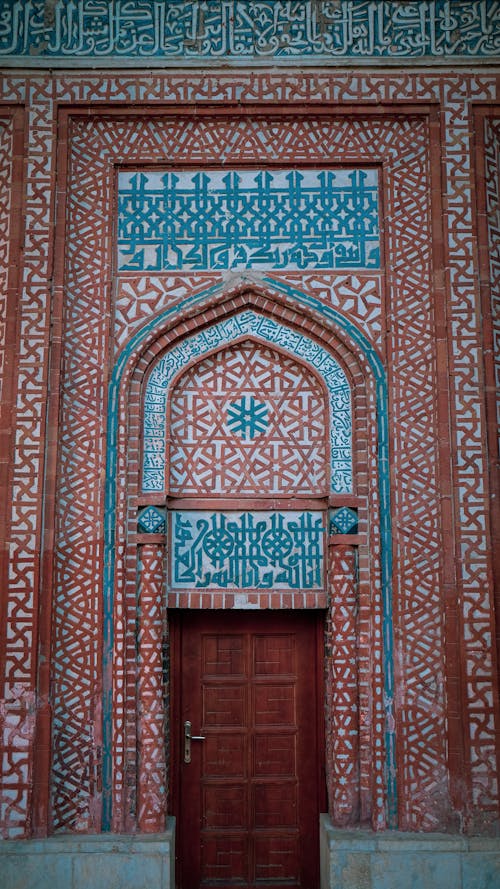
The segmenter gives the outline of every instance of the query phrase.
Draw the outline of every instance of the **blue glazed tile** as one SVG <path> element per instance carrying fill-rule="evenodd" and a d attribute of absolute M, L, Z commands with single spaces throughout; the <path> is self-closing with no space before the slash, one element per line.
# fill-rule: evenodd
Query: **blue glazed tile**
<path fill-rule="evenodd" d="M 374 169 L 229 171 L 121 173 L 119 177 L 118 206 L 118 270 L 159 272 L 174 270 L 309 269 L 376 268 L 380 266 L 378 187 L 378 172 Z"/>
<path fill-rule="evenodd" d="M 324 586 L 324 558 L 325 530 L 322 512 L 288 512 L 282 514 L 274 511 L 242 512 L 174 511 L 172 515 L 172 531 L 171 550 L 173 554 L 171 586 L 175 589 L 281 589 L 292 590 L 319 589 Z"/>

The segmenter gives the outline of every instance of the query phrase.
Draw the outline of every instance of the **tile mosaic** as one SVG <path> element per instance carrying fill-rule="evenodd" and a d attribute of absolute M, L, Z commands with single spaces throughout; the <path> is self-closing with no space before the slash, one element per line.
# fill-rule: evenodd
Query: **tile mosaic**
<path fill-rule="evenodd" d="M 238 269 L 298 269 L 377 268 L 380 264 L 380 246 L 377 169 L 315 170 L 206 171 L 184 172 L 180 170 L 144 173 L 120 172 L 118 179 L 118 270 L 147 271 Z"/>
<path fill-rule="evenodd" d="M 498 8 L 484 0 L 461 0 L 451 16 L 447 0 L 434 0 L 424 11 L 413 5 L 390 0 L 384 0 L 383 7 L 374 6 L 367 0 L 335 0 L 305 0 L 292 4 L 286 0 L 252 0 L 251 11 L 246 0 L 210 0 L 202 3 L 191 0 L 177 0 L 166 9 L 152 0 L 141 0 L 140 6 L 113 7 L 96 5 L 92 0 L 72 0 L 70 7 L 62 0 L 55 0 L 50 18 L 44 14 L 43 0 L 32 0 L 25 11 L 16 3 L 4 2 L 4 19 L 0 52 L 6 58 L 45 57 L 47 64 L 67 64 L 68 56 L 84 66 L 96 58 L 107 63 L 150 65 L 156 61 L 165 64 L 205 63 L 223 58 L 225 65 L 246 62 L 254 65 L 262 61 L 309 61 L 324 65 L 343 58 L 362 60 L 381 58 L 404 59 L 469 57 L 473 59 L 498 53 Z"/>
<path fill-rule="evenodd" d="M 288 304 L 309 308 L 326 328 L 332 323 L 331 307 L 369 337 L 374 353 L 390 361 L 389 404 L 378 435 L 385 448 L 391 431 L 391 464 L 382 465 L 382 483 L 371 504 L 375 510 L 380 493 L 384 510 L 391 501 L 395 528 L 394 545 L 382 551 L 384 606 L 395 602 L 399 667 L 405 680 L 396 720 L 399 744 L 400 816 L 406 828 L 430 830 L 441 819 L 448 760 L 476 811 L 497 812 L 493 664 L 485 644 L 492 627 L 481 381 L 481 335 L 477 302 L 473 174 L 470 105 L 495 101 L 495 76 L 407 71 L 338 73 L 216 72 L 143 75 L 92 73 L 79 78 L 67 72 L 52 80 L 9 75 L 5 80 L 5 101 L 27 101 L 31 143 L 25 204 L 27 228 L 23 293 L 19 305 L 20 329 L 17 446 L 12 487 L 14 534 L 10 542 L 12 595 L 8 602 L 7 678 L 31 682 L 35 667 L 29 656 L 39 608 L 33 594 L 39 587 L 43 414 L 47 391 L 48 318 L 53 185 L 55 97 L 61 104 L 135 102 L 138 96 L 164 110 L 164 103 L 266 102 L 273 120 L 201 122 L 202 115 L 175 125 L 163 115 L 102 116 L 87 109 L 72 118 L 69 179 L 61 166 L 59 182 L 68 195 L 63 381 L 59 427 L 50 426 L 49 457 L 58 438 L 57 601 L 54 613 L 54 823 L 58 829 L 86 828 L 99 804 L 95 791 L 100 704 L 93 694 L 101 679 L 102 546 L 106 378 L 102 371 L 112 360 L 107 328 L 113 309 L 107 301 L 112 264 L 109 223 L 113 213 L 113 164 L 164 164 L 166 152 L 176 168 L 193 163 L 205 171 L 233 152 L 235 164 L 322 167 L 333 154 L 340 165 L 383 164 L 385 283 L 337 282 L 333 275 L 273 269 L 274 281 L 289 282 Z M 127 639 L 134 631 L 136 586 L 124 603 L 123 453 L 116 472 L 119 508 L 112 553 L 116 560 L 115 621 L 105 642 L 114 639 L 115 703 L 105 696 L 106 713 L 112 714 L 115 810 L 125 811 L 124 782 L 134 769 L 135 691 L 130 682 L 137 656 Z M 203 272 L 184 276 L 180 269 L 174 280 L 145 291 L 122 290 L 117 330 L 122 345 L 152 317 L 204 290 Z M 15 738 L 16 719 L 12 715 L 6 729 L 17 744 L 3 756 L 11 795 L 4 797 L 2 812 L 7 831 L 24 831 L 29 823 L 29 734 L 33 725 L 29 712 L 19 732 L 25 746 Z M 265 397 L 243 392 L 229 402 L 240 406 L 239 443 L 257 443 L 265 433 L 245 397 L 263 406 Z M 427 125 L 429 105 L 440 101 L 445 130 L 438 132 L 437 158 L 444 157 L 443 182 L 432 179 L 429 151 L 434 123 Z M 464 768 L 458 769 L 455 745 L 447 746 L 446 718 L 456 721 L 461 692 L 467 704 L 459 714 Z M 381 587 L 377 535 L 369 537 L 374 619 Z M 379 665 L 380 626 L 364 618 L 369 640 L 360 650 L 360 659 L 371 657 Z M 337 103 L 342 113 L 301 119 L 306 102 Z M 456 474 L 455 502 L 444 483 L 450 445 Z M 465 652 L 469 683 L 460 691 L 458 681 L 462 667 L 447 640 Z M 382 679 L 374 672 L 370 689 L 379 725 Z M 283 125 L 276 121 L 276 107 L 288 103 L 302 109 Z M 489 174 L 491 237 L 495 238 L 494 205 L 498 185 Z M 448 452 L 440 464 L 435 443 L 444 435 Z M 123 403 L 112 418 L 126 436 Z M 360 102 L 377 108 L 377 114 L 360 119 Z M 459 585 L 443 571 L 451 564 L 459 573 Z M 465 603 L 455 625 L 449 620 L 459 601 Z M 449 336 L 451 366 L 441 363 Z M 207 274 L 207 288 L 223 280 L 221 275 Z M 356 480 L 370 477 L 371 467 L 361 466 Z M 192 602 L 202 606 L 214 601 L 199 594 Z M 455 542 L 461 551 L 460 566 L 453 562 Z M 453 325 L 444 328 L 441 303 Z M 447 205 L 444 217 L 440 197 L 443 183 Z M 443 596 L 447 597 L 446 629 L 443 625 Z M 271 350 L 279 345 L 267 338 L 262 346 Z M 366 749 L 361 778 L 367 784 Z M 113 615 L 105 612 L 106 633 Z M 52 322 L 59 324 L 56 302 Z M 394 487 L 388 490 L 389 467 Z"/>
<path fill-rule="evenodd" d="M 316 512 L 278 511 L 239 512 L 181 511 L 172 511 L 170 547 L 172 554 L 170 585 L 172 589 L 256 589 L 289 590 L 323 589 L 325 581 L 325 535 L 324 514 Z"/>
<path fill-rule="evenodd" d="M 248 340 L 203 359 L 181 376 L 172 392 L 170 407 L 168 462 L 168 486 L 171 494 L 196 495 L 267 496 L 273 494 L 293 494 L 324 495 L 328 492 L 326 401 L 320 382 L 304 366 L 264 345 Z M 345 451 L 348 460 L 347 442 Z"/>

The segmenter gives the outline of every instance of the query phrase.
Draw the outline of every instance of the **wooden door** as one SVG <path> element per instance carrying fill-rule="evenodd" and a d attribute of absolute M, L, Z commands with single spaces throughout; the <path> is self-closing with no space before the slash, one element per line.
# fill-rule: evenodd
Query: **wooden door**
<path fill-rule="evenodd" d="M 180 613 L 174 621 L 174 668 L 179 679 L 173 717 L 178 726 L 173 750 L 177 804 L 178 886 L 184 889 L 211 889 L 235 886 L 244 889 L 312 889 L 319 885 L 319 857 L 318 820 L 323 801 L 323 768 L 322 731 L 318 720 L 322 699 L 321 620 L 310 612 L 218 612 Z M 191 723 L 191 733 L 204 739 L 192 739 L 186 752 L 185 723 Z"/>

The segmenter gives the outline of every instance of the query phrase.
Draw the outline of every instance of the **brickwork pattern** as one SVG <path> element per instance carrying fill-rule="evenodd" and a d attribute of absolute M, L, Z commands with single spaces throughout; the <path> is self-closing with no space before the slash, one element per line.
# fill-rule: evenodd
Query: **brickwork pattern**
<path fill-rule="evenodd" d="M 5 343 L 7 319 L 7 311 L 8 273 L 11 215 L 11 193 L 13 146 L 13 119 L 11 114 L 0 118 L 0 229 L 1 233 L 0 246 L 0 291 L 1 295 L 0 310 L 0 399 L 4 398 L 3 383 L 5 371 Z"/>
<path fill-rule="evenodd" d="M 345 827 L 359 823 L 360 811 L 359 758 L 359 700 L 357 662 L 353 655 L 357 647 L 358 632 L 357 619 L 359 604 L 357 584 L 357 555 L 355 547 L 332 544 L 330 548 L 330 579 L 331 589 L 329 606 L 327 639 L 329 644 L 326 679 L 326 725 L 327 747 L 332 758 L 332 767 L 328 776 L 329 813 L 335 826 Z"/>
<path fill-rule="evenodd" d="M 3 652 L 3 677 L 5 758 L 3 762 L 4 788 L 2 803 L 2 827 L 9 836 L 23 836 L 27 828 L 27 818 L 32 802 L 32 783 L 33 745 L 37 709 L 42 703 L 35 694 L 37 625 L 39 610 L 38 591 L 40 575 L 41 531 L 40 517 L 43 494 L 43 465 L 45 446 L 46 389 L 48 373 L 47 355 L 49 335 L 51 249 L 50 245 L 54 179 L 53 164 L 54 132 L 53 84 L 41 78 L 31 81 L 28 93 L 28 111 L 26 123 L 30 141 L 25 162 L 25 191 L 23 197 L 24 246 L 21 265 L 14 254 L 17 238 L 13 231 L 19 225 L 20 207 L 12 205 L 12 238 L 9 276 L 14 269 L 19 275 L 19 293 L 10 302 L 17 307 L 7 320 L 10 325 L 15 317 L 17 343 L 7 343 L 7 358 L 15 362 L 9 372 L 9 392 L 5 391 L 2 396 L 14 405 L 6 432 L 10 432 L 7 458 L 12 464 L 4 496 L 11 507 L 11 513 L 5 523 L 9 536 L 6 549 L 8 597 L 5 602 L 5 646 Z M 24 92 L 13 78 L 12 88 L 7 90 L 9 97 L 15 100 Z M 11 144 L 8 164 L 12 168 L 19 159 Z M 12 298 L 10 280 L 4 294 Z M 6 172 L 3 160 L 0 168 Z"/>
<path fill-rule="evenodd" d="M 346 313 L 355 310 L 362 326 L 392 359 L 390 394 L 394 420 L 393 507 L 397 527 L 394 570 L 399 678 L 405 678 L 404 696 L 397 714 L 402 784 L 401 822 L 404 827 L 431 829 L 442 822 L 438 804 L 433 808 L 432 795 L 445 781 L 442 597 L 440 591 L 440 478 L 435 474 L 437 429 L 447 405 L 436 410 L 434 392 L 443 390 L 443 366 L 436 367 L 433 340 L 446 336 L 428 296 L 433 290 L 430 215 L 440 220 L 441 208 L 429 176 L 428 135 L 440 136 L 411 112 L 394 122 L 377 115 L 369 122 L 333 125 L 327 118 L 268 127 L 245 120 L 210 131 L 200 120 L 168 124 L 153 115 L 130 122 L 110 118 L 78 119 L 71 127 L 72 154 L 69 184 L 65 327 L 65 368 L 60 455 L 58 537 L 59 592 L 55 621 L 56 761 L 56 826 L 64 829 L 97 825 L 88 802 L 95 792 L 80 763 L 95 761 L 97 741 L 87 728 L 99 723 L 86 674 L 99 683 L 102 500 L 99 492 L 104 470 L 103 425 L 107 372 L 115 348 L 140 327 L 142 311 L 157 311 L 222 280 L 212 273 L 166 276 L 161 282 L 145 275 L 136 301 L 131 278 L 117 284 L 116 347 L 106 337 L 111 313 L 109 221 L 113 215 L 112 163 L 162 163 L 167 145 L 178 160 L 204 162 L 231 157 L 233 162 L 277 159 L 284 163 L 319 162 L 333 153 L 343 164 L 384 161 L 383 177 L 386 220 L 386 291 L 374 287 L 373 303 L 364 299 L 360 272 L 346 284 L 346 275 L 283 273 L 282 280 Z M 56 80 L 32 77 L 28 92 L 29 155 L 26 200 L 27 233 L 20 312 L 21 336 L 11 564 L 7 674 L 28 689 L 33 687 L 30 635 L 36 626 L 39 556 L 44 407 L 47 387 L 49 289 L 55 154 L 53 101 L 127 103 L 243 102 L 280 104 L 316 102 L 344 103 L 347 111 L 361 103 L 442 102 L 445 112 L 445 218 L 442 236 L 454 345 L 449 353 L 457 492 L 443 529 L 449 536 L 455 518 L 462 611 L 448 597 L 444 604 L 461 631 L 466 658 L 469 736 L 466 740 L 466 774 L 471 801 L 493 817 L 498 803 L 494 759 L 494 688 L 486 638 L 491 629 L 491 588 L 487 546 L 486 468 L 481 455 L 484 419 L 481 413 L 478 302 L 475 268 L 470 121 L 470 103 L 495 101 L 496 84 L 493 75 L 394 73 L 339 75 L 254 73 L 250 74 L 162 75 L 62 75 Z M 132 678 L 134 613 L 131 596 L 126 609 L 118 598 L 116 608 L 115 715 L 116 795 L 119 799 L 135 749 L 135 717 L 117 699 L 136 700 Z M 7 765 L 16 814 L 3 813 L 10 832 L 27 830 L 29 803 L 28 753 Z M 10 74 L 3 80 L 5 100 L 23 100 L 24 77 Z M 81 780 L 76 798 L 61 790 L 74 767 Z M 78 649 L 77 675 L 71 688 L 61 682 Z M 117 550 L 117 582 L 130 571 L 120 545 Z M 85 621 L 66 644 L 64 626 L 76 627 L 84 602 Z M 119 498 L 117 540 L 124 541 L 123 504 Z M 362 798 L 366 798 L 366 769 L 361 778 Z M 124 481 L 124 464 L 118 462 L 118 482 Z M 454 557 L 448 546 L 443 556 L 447 565 Z M 410 541 L 404 529 L 419 528 Z M 381 304 L 383 323 L 375 318 Z"/>
<path fill-rule="evenodd" d="M 497 406 L 496 419 L 498 444 L 496 453 L 500 456 L 500 119 L 489 118 L 485 120 L 486 202 L 486 209 L 488 221 L 488 248 L 491 303 L 491 316 L 493 328 L 493 346 L 494 380 L 497 396 L 496 402 Z"/>
<path fill-rule="evenodd" d="M 474 219 L 474 195 L 471 164 L 473 145 L 469 127 L 471 102 L 490 100 L 490 92 L 476 79 L 472 78 L 457 84 L 443 83 L 443 100 L 447 133 L 444 158 L 447 182 L 447 222 L 445 239 L 450 292 L 451 353 L 450 362 L 453 406 L 456 434 L 455 502 L 457 513 L 457 550 L 460 554 L 461 571 L 458 580 L 465 626 L 463 645 L 463 667 L 467 676 L 466 693 L 469 733 L 467 754 L 470 766 L 470 796 L 474 818 L 480 823 L 498 818 L 498 783 L 496 771 L 496 730 L 494 713 L 497 696 L 492 647 L 489 642 L 493 607 L 491 583 L 491 550 L 486 544 L 488 537 L 488 469 L 484 452 L 485 420 L 482 387 L 481 329 L 478 310 L 480 300 L 475 269 L 478 261 Z"/>
<path fill-rule="evenodd" d="M 167 812 L 165 742 L 165 694 L 163 678 L 163 661 L 164 639 L 166 631 L 164 601 L 164 546 L 143 544 L 139 549 L 138 562 L 139 566 L 138 599 L 139 618 L 138 645 L 138 796 L 137 814 L 139 830 L 151 833 L 161 833 L 165 828 Z"/>
<path fill-rule="evenodd" d="M 170 413 L 169 489 L 171 494 L 197 495 L 230 494 L 262 496 L 276 494 L 299 494 L 322 495 L 328 490 L 325 418 L 328 414 L 324 394 L 317 380 L 295 362 L 268 349 L 250 342 L 218 353 L 198 364 L 178 382 L 172 395 Z"/>
<path fill-rule="evenodd" d="M 432 311 L 425 297 L 431 288 L 430 231 L 421 220 L 429 220 L 428 189 L 427 127 L 423 120 L 376 120 L 371 127 L 356 121 L 313 119 L 288 121 L 280 141 L 278 122 L 239 120 L 221 122 L 216 131 L 201 119 L 184 120 L 144 118 L 112 124 L 104 118 L 89 122 L 78 118 L 72 126 L 72 177 L 78 182 L 70 212 L 74 256 L 69 256 L 68 291 L 71 297 L 66 338 L 68 368 L 92 367 L 92 415 L 101 417 L 99 387 L 103 330 L 86 339 L 88 355 L 77 363 L 71 351 L 78 340 L 77 353 L 83 344 L 77 330 L 103 311 L 95 304 L 96 281 L 104 278 L 105 219 L 112 200 L 109 160 L 147 163 L 159 159 L 159 145 L 166 144 L 177 162 L 203 163 L 227 155 L 231 144 L 232 163 L 255 160 L 257 145 L 259 157 L 297 163 L 328 157 L 335 145 L 336 159 L 343 160 L 342 145 L 349 145 L 345 160 L 389 157 L 385 174 L 387 210 L 393 222 L 386 247 L 392 270 L 389 292 L 398 313 L 397 340 L 388 344 L 393 358 L 393 395 L 398 417 L 394 455 L 398 476 L 407 483 L 409 490 L 417 486 L 427 519 L 424 549 L 429 577 L 416 586 L 409 567 L 395 593 L 403 612 L 406 598 L 412 601 L 422 588 L 426 617 L 425 635 L 420 624 L 407 622 L 403 649 L 404 665 L 408 675 L 407 694 L 400 717 L 400 731 L 404 738 L 404 783 L 408 788 L 408 823 L 418 825 L 430 817 L 432 827 L 437 816 L 429 815 L 427 787 L 435 786 L 437 771 L 445 784 L 444 734 L 437 712 L 445 713 L 441 678 L 430 698 L 420 694 L 422 671 L 429 670 L 438 678 L 443 674 L 439 588 L 438 501 L 433 454 L 434 432 L 432 326 Z M 415 500 L 404 494 L 404 481 L 394 506 L 397 523 L 406 524 L 410 515 L 414 515 Z M 427 758 L 420 757 L 414 734 L 419 723 L 425 725 Z M 427 405 L 417 426 L 414 422 L 414 404 L 407 398 L 412 390 Z M 61 560 L 68 561 L 76 540 L 61 536 Z M 89 564 L 98 565 L 98 553 L 88 554 L 89 531 L 80 523 L 80 534 L 85 537 Z M 98 461 L 92 471 L 87 458 L 80 468 L 86 479 L 101 472 Z M 408 361 L 409 317 L 413 317 L 412 358 Z M 97 205 L 96 189 L 106 189 Z M 97 516 L 86 513 L 88 522 L 93 526 Z M 75 433 L 65 433 L 64 440 L 71 441 Z M 425 483 L 421 483 L 423 465 L 426 469 Z M 93 453 L 101 449 L 96 437 Z M 419 563 L 418 553 L 409 562 Z"/>
<path fill-rule="evenodd" d="M 149 348 L 141 357 L 130 384 L 131 399 L 129 424 L 120 435 L 116 452 L 121 453 L 126 442 L 132 466 L 129 491 L 133 494 L 137 481 L 138 444 L 131 449 L 131 442 L 137 442 L 141 421 L 140 383 L 148 369 L 162 355 L 168 356 L 168 349 L 178 341 L 179 329 L 187 339 L 202 321 L 208 331 L 215 320 L 224 328 L 222 312 L 230 312 L 230 319 L 238 319 L 238 311 L 244 310 L 244 315 L 269 316 L 283 325 L 284 348 L 306 337 L 335 353 L 352 381 L 357 435 L 357 457 L 364 472 L 356 474 L 357 490 L 364 501 L 369 498 L 374 526 L 371 536 L 372 561 L 370 567 L 365 557 L 361 574 L 364 579 L 363 604 L 364 640 L 361 658 L 363 674 L 360 680 L 360 698 L 371 703 L 373 695 L 377 697 L 379 710 L 383 715 L 383 691 L 380 671 L 374 675 L 373 664 L 382 662 L 381 604 L 376 592 L 377 586 L 376 572 L 373 567 L 379 551 L 377 532 L 378 523 L 377 512 L 378 493 L 376 483 L 377 463 L 376 440 L 372 432 L 376 424 L 375 393 L 370 380 L 370 370 L 365 360 L 362 370 L 352 356 L 358 345 L 343 332 L 343 344 L 339 331 L 335 334 L 326 330 L 321 315 L 315 323 L 304 317 L 299 324 L 296 299 L 290 299 L 277 288 L 267 286 L 260 294 L 255 286 L 241 286 L 214 294 L 200 306 L 201 316 L 190 317 L 188 309 L 179 307 L 171 312 L 173 326 L 159 337 L 153 326 L 148 336 Z M 262 608 L 327 608 L 327 597 L 325 593 L 278 590 L 270 591 L 214 592 L 201 589 L 197 591 L 169 593 L 169 603 L 172 607 L 209 608 L 257 607 Z M 362 775 L 365 820 L 370 823 L 372 816 L 385 823 L 384 789 L 376 803 L 376 814 L 372 805 L 372 785 L 375 773 L 382 789 L 384 780 L 383 723 L 382 718 L 375 728 L 367 721 L 363 733 L 363 764 Z M 131 597 L 135 594 L 134 577 L 132 573 L 127 582 Z M 124 378 L 123 389 L 123 412 L 127 409 L 127 386 Z M 372 755 L 375 734 L 380 737 L 376 757 Z M 363 532 L 367 530 L 366 506 L 361 521 Z M 370 632 L 374 619 L 378 625 Z M 116 584 L 118 590 L 125 581 Z"/>

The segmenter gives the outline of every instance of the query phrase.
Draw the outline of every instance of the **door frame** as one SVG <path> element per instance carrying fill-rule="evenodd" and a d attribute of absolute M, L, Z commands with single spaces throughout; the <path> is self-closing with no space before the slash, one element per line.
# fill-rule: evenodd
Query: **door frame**
<path fill-rule="evenodd" d="M 168 609 L 167 615 L 169 630 L 170 701 L 169 714 L 169 730 L 166 737 L 169 761 L 170 811 L 179 827 L 182 802 L 181 791 L 182 784 L 181 767 L 183 752 L 183 741 L 181 711 L 182 653 L 182 642 L 184 626 L 195 616 L 199 619 L 202 613 L 214 614 L 214 609 L 174 609 Z M 319 815 L 327 810 L 325 697 L 326 691 L 326 665 L 325 637 L 327 626 L 327 612 L 322 609 L 251 609 L 252 616 L 260 615 L 264 625 L 267 614 L 279 613 L 299 622 L 302 616 L 313 624 L 315 657 L 314 672 L 314 686 L 316 693 L 316 796 L 318 808 L 316 854 L 316 865 L 318 885 L 320 876 L 319 845 Z M 183 849 L 181 833 L 177 829 L 175 842 L 176 874 L 180 873 L 179 863 L 189 846 Z M 247 609 L 231 609 L 230 614 L 240 614 L 243 620 L 248 613 Z"/>

